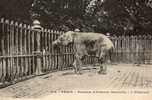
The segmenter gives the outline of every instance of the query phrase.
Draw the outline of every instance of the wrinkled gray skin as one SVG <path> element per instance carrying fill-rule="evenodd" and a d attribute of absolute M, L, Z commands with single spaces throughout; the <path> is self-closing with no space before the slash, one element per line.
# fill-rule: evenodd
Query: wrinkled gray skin
<path fill-rule="evenodd" d="M 94 33 L 88 32 L 90 33 L 80 32 L 76 32 L 70 31 L 60 36 L 59 37 L 58 39 L 53 42 L 53 46 L 56 47 L 60 45 L 66 46 L 71 43 L 75 44 L 74 45 L 75 53 L 75 59 L 73 65 L 75 69 L 75 73 L 81 74 L 81 70 L 82 60 L 83 60 L 85 56 L 92 54 L 96 55 L 97 58 L 98 56 L 101 65 L 100 66 L 99 74 L 106 74 L 107 67 L 105 63 L 105 57 L 108 52 L 113 48 L 114 48 L 114 46 L 112 42 L 109 38 L 104 35 L 100 33 Z"/>

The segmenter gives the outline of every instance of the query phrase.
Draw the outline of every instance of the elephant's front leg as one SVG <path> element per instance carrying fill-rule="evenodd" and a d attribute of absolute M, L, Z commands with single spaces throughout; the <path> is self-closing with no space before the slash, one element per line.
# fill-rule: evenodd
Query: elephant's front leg
<path fill-rule="evenodd" d="M 98 73 L 101 74 L 105 74 L 103 75 L 107 74 L 107 67 L 105 61 L 105 59 L 103 58 L 98 60 L 100 61 L 100 69 Z"/>
<path fill-rule="evenodd" d="M 78 72 L 78 68 L 77 67 L 78 65 L 76 60 L 75 59 L 73 65 L 75 74 L 79 73 Z"/>
<path fill-rule="evenodd" d="M 78 74 L 82 74 L 81 71 L 81 67 L 82 63 L 79 56 L 76 56 L 76 59 L 75 59 L 73 64 L 75 73 Z"/>

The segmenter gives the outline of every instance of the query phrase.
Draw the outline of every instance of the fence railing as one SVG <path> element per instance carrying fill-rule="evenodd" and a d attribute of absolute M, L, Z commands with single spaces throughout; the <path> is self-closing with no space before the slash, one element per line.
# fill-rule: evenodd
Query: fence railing
<path fill-rule="evenodd" d="M 116 36 L 111 37 L 112 40 L 115 46 L 114 52 L 112 54 L 112 62 L 119 63 L 125 63 L 142 64 L 152 64 L 152 35 L 140 35 L 138 36 L 120 36 L 116 37 Z"/>
<path fill-rule="evenodd" d="M 21 23 L 12 21 L 2 18 L 0 20 L 0 87 L 4 87 L 15 82 L 17 82 L 34 76 L 39 75 L 42 73 L 46 73 L 52 71 L 62 70 L 71 68 L 71 66 L 74 60 L 73 50 L 72 45 L 68 47 L 61 47 L 62 54 L 57 52 L 59 51 L 57 50 L 53 50 L 52 45 L 52 41 L 54 41 L 60 35 L 64 33 L 65 32 L 59 31 L 46 29 L 40 30 L 42 31 L 33 30 L 31 26 Z M 92 57 L 88 57 L 86 61 L 83 63 L 93 63 L 95 60 L 98 61 Z"/>
<path fill-rule="evenodd" d="M 64 33 L 65 32 L 60 31 L 45 29 L 44 29 L 40 31 L 33 30 L 30 25 L 27 25 L 22 23 L 6 20 L 8 19 L 1 18 L 0 21 L 0 87 L 4 87 L 10 84 L 26 79 L 30 78 L 34 76 L 39 75 L 42 73 L 46 73 L 51 71 L 55 71 L 67 69 L 70 69 L 74 60 L 74 51 L 72 45 L 71 45 L 67 47 L 61 47 L 62 54 L 52 48 L 52 41 L 54 41 L 60 35 Z M 139 64 L 144 63 L 152 63 L 152 36 L 148 36 L 146 35 L 144 36 L 121 36 L 117 37 L 115 36 L 111 37 L 112 40 L 115 46 L 115 48 L 113 52 L 109 57 L 112 63 L 135 63 Z M 84 61 L 85 64 L 92 64 L 98 62 L 98 59 L 92 56 L 88 56 Z"/>

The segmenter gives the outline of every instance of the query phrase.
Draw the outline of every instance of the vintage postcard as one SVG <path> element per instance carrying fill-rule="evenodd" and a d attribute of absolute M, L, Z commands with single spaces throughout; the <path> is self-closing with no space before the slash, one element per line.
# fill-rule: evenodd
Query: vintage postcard
<path fill-rule="evenodd" d="M 152 0 L 10 0 L 0 0 L 0 100 L 47 100 L 54 99 L 97 100 L 101 99 L 106 100 L 151 100 L 152 98 Z"/>

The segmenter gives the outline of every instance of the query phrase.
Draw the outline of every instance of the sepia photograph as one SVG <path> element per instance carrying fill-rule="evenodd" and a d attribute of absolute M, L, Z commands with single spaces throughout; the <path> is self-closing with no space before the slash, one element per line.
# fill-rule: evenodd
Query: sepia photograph
<path fill-rule="evenodd" d="M 99 99 L 108 100 L 124 100 L 128 99 L 139 100 L 152 100 L 152 0 L 0 0 L 0 100 L 4 100 L 9 99 L 16 100 L 34 100 L 57 99 L 58 97 L 61 99 L 66 99 L 70 96 L 70 99 L 91 100 Z M 76 98 L 79 96 L 83 96 L 84 97 Z"/>

